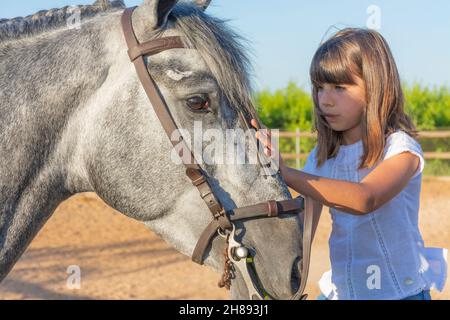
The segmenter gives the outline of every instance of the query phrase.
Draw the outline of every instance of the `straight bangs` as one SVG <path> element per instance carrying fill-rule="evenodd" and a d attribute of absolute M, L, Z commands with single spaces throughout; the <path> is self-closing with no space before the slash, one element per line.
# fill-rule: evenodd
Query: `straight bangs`
<path fill-rule="evenodd" d="M 359 69 L 355 61 L 351 58 L 356 55 L 349 55 L 348 48 L 344 43 L 337 41 L 333 41 L 322 46 L 321 46 L 314 56 L 310 70 L 310 78 L 314 87 L 320 86 L 325 83 L 336 84 L 347 84 L 352 85 L 356 84 L 354 80 L 354 74 L 360 75 Z"/>

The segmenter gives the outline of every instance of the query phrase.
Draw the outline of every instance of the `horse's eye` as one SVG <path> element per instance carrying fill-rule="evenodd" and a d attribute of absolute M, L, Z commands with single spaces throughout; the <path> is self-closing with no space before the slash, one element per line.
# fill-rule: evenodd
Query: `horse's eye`
<path fill-rule="evenodd" d="M 209 112 L 208 107 L 209 109 L 209 101 L 207 98 L 200 96 L 195 96 L 190 98 L 189 97 L 186 101 L 186 105 L 190 108 L 191 111 L 196 112 Z"/>

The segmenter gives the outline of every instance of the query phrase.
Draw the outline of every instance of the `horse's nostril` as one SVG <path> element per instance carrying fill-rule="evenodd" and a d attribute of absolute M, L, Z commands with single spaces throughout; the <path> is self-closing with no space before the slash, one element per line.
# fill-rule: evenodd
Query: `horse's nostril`
<path fill-rule="evenodd" d="M 294 261 L 291 272 L 291 287 L 292 293 L 293 293 L 297 292 L 300 286 L 301 274 L 300 275 L 301 269 L 301 258 L 299 257 L 297 257 Z"/>

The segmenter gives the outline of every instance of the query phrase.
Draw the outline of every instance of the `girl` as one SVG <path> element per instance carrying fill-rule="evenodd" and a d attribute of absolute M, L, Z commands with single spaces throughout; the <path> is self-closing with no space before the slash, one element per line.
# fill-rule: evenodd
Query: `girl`
<path fill-rule="evenodd" d="M 331 270 L 325 273 L 319 282 L 322 295 L 327 299 L 430 299 L 429 291 L 432 286 L 442 291 L 446 276 L 445 249 L 425 248 L 418 226 L 418 216 L 422 171 L 425 163 L 420 145 L 416 140 L 417 132 L 411 120 L 404 112 L 404 101 L 398 72 L 391 52 L 384 38 L 376 31 L 352 28 L 340 31 L 320 46 L 314 56 L 310 70 L 315 119 L 318 141 L 308 158 L 302 171 L 289 168 L 279 159 L 280 173 L 291 188 L 315 200 L 314 223 L 316 229 L 323 204 L 328 206 L 333 220 L 332 231 L 329 241 L 330 249 Z M 269 157 L 278 153 L 270 141 L 270 132 L 260 130 L 255 136 L 265 145 L 265 152 Z M 256 122 L 252 119 L 252 125 L 256 127 Z"/>

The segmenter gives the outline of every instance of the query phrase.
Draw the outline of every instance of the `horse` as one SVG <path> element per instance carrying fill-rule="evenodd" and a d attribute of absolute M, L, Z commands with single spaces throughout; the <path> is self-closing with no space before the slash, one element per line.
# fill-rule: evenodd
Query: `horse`
<path fill-rule="evenodd" d="M 0 21 L 0 281 L 4 279 L 30 243 L 61 202 L 78 193 L 95 192 L 105 203 L 125 215 L 141 222 L 183 254 L 190 256 L 203 230 L 211 220 L 210 212 L 187 177 L 183 166 L 170 159 L 173 149 L 147 97 L 129 58 L 121 24 L 124 5 L 122 1 L 97 0 L 93 5 L 79 6 L 77 10 L 80 24 L 74 27 L 68 24 L 75 11 L 69 7 L 40 12 L 27 17 Z M 241 110 L 255 110 L 252 103 L 251 66 L 246 50 L 246 42 L 222 20 L 205 13 L 210 1 L 144 0 L 133 13 L 132 20 L 136 37 L 142 42 L 163 36 L 180 36 L 187 48 L 174 48 L 146 58 L 149 70 L 178 126 L 193 136 L 193 122 L 201 122 L 203 130 L 213 129 L 223 132 L 244 127 L 238 115 Z M 253 250 L 255 270 L 263 287 L 275 299 L 286 299 L 299 286 L 302 230 L 300 216 L 292 215 L 276 219 L 252 219 L 236 223 L 239 240 Z M 257 163 L 216 164 L 207 162 L 201 164 L 212 189 L 227 210 L 272 199 L 281 200 L 292 199 L 287 186 L 279 174 L 263 176 Z M 205 264 L 221 273 L 225 260 L 223 254 L 226 244 L 221 237 L 215 237 L 206 253 Z M 241 275 L 238 271 L 232 281 L 230 295 L 231 299 L 250 299 L 250 294 Z M 195 112 L 191 105 L 208 101 L 209 112 Z M 203 150 L 208 142 L 202 142 Z"/>

